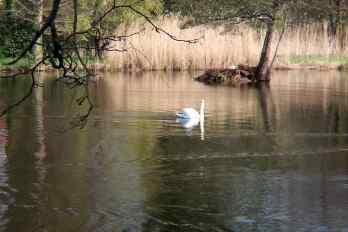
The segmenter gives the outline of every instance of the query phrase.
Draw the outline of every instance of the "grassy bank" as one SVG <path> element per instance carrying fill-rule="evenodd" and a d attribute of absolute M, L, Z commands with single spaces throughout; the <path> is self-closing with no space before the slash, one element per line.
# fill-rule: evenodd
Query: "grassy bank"
<path fill-rule="evenodd" d="M 348 64 L 348 55 L 321 55 L 313 54 L 311 55 L 293 55 L 289 57 L 289 63 L 293 64 L 312 65 L 328 65 L 347 66 Z"/>
<path fill-rule="evenodd" d="M 217 68 L 226 68 L 238 64 L 256 65 L 262 45 L 264 33 L 263 31 L 257 31 L 246 25 L 241 25 L 228 31 L 225 27 L 201 26 L 185 29 L 180 29 L 185 22 L 176 17 L 162 19 L 158 23 L 160 26 L 180 38 L 188 39 L 201 38 L 197 44 L 187 44 L 180 42 L 173 41 L 164 35 L 155 32 L 141 23 L 137 23 L 119 28 L 116 34 L 130 34 L 134 32 L 143 31 L 137 35 L 122 42 L 115 43 L 114 46 L 120 49 L 126 49 L 129 51 L 124 53 L 114 52 L 108 54 L 105 63 L 107 70 L 122 70 L 126 69 L 137 70 L 179 70 Z M 296 65 L 303 67 L 312 65 L 325 66 L 329 68 L 337 68 L 347 65 L 348 61 L 348 50 L 346 44 L 348 40 L 348 35 L 343 33 L 339 33 L 340 42 L 334 43 L 330 42 L 330 37 L 327 33 L 327 25 L 323 24 L 313 24 L 301 27 L 289 28 L 286 32 L 280 45 L 277 58 L 276 57 L 275 67 L 292 67 Z M 274 39 L 273 48 L 274 50 L 280 35 L 277 34 Z"/>

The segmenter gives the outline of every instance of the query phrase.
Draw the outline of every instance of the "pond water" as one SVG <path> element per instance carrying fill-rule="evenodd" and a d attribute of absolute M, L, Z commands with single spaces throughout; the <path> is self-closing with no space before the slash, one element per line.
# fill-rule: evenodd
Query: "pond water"
<path fill-rule="evenodd" d="M 338 72 L 293 71 L 274 73 L 270 86 L 252 87 L 213 87 L 192 81 L 193 73 L 151 73 L 134 75 L 110 74 L 101 77 L 90 85 L 90 96 L 95 106 L 84 128 L 73 127 L 74 118 L 88 109 L 85 103 L 78 107 L 77 99 L 83 96 L 83 90 L 68 87 L 52 78 L 41 78 L 42 87 L 36 89 L 32 97 L 5 117 L 0 119 L 0 231 L 16 232 L 21 231 L 65 232 L 106 231 L 121 232 L 150 231 L 279 231 L 348 232 L 348 74 Z M 186 129 L 175 117 L 175 112 L 186 106 L 191 106 L 198 109 L 202 98 L 206 103 L 204 125 Z M 0 106 L 8 103 L 23 95 L 30 84 L 29 79 L 2 80 L 0 84 Z"/>

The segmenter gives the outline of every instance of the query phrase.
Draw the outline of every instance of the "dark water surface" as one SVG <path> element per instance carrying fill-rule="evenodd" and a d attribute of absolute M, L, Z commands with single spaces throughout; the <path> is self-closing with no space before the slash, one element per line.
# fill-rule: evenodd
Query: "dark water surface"
<path fill-rule="evenodd" d="M 348 232 L 348 73 L 306 71 L 276 72 L 269 87 L 254 88 L 244 87 L 211 87 L 192 81 L 192 74 L 154 73 L 130 76 L 122 74 L 107 75 L 90 86 L 90 96 L 96 105 L 84 129 L 70 128 L 75 115 L 85 112 L 87 105 L 77 107 L 76 100 L 84 94 L 81 89 L 70 89 L 51 78 L 41 79 L 43 87 L 37 89 L 30 99 L 6 117 L 0 119 L 0 231 L 15 232 L 78 232 L 111 231 L 116 232 L 157 231 L 279 231 Z M 204 131 L 198 126 L 192 129 L 185 129 L 175 118 L 175 112 L 185 106 L 198 108 L 202 97 L 206 100 Z M 16 80 L 1 80 L 0 85 L 0 106 L 11 102 L 25 92 L 30 83 L 29 79 Z"/>

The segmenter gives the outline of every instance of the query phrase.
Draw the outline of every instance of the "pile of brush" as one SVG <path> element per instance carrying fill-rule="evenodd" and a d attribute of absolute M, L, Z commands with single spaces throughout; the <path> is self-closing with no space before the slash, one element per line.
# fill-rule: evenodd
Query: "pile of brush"
<path fill-rule="evenodd" d="M 195 80 L 209 84 L 213 85 L 217 84 L 221 84 L 228 85 L 250 83 L 255 81 L 255 76 L 256 68 L 251 66 L 243 65 L 240 65 L 236 66 L 232 66 L 231 68 L 223 69 L 210 69 L 206 71 L 201 75 L 195 78 Z"/>

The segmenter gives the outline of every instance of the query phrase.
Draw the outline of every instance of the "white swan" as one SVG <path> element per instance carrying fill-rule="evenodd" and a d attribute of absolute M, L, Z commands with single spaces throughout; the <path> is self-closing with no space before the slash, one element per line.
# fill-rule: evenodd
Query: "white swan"
<path fill-rule="evenodd" d="M 191 108 L 185 108 L 180 112 L 177 113 L 177 122 L 180 122 L 182 126 L 186 129 L 188 135 L 191 135 L 192 129 L 198 125 L 199 124 L 200 124 L 201 136 L 201 140 L 205 140 L 204 125 L 204 111 L 205 103 L 203 98 L 201 102 L 200 113 L 198 113 L 195 109 Z"/>
<path fill-rule="evenodd" d="M 177 113 L 176 115 L 178 118 L 187 119 L 194 119 L 198 121 L 203 121 L 204 119 L 204 109 L 205 103 L 203 98 L 201 102 L 200 113 L 198 113 L 195 109 L 191 108 L 184 108 L 182 111 Z"/>

